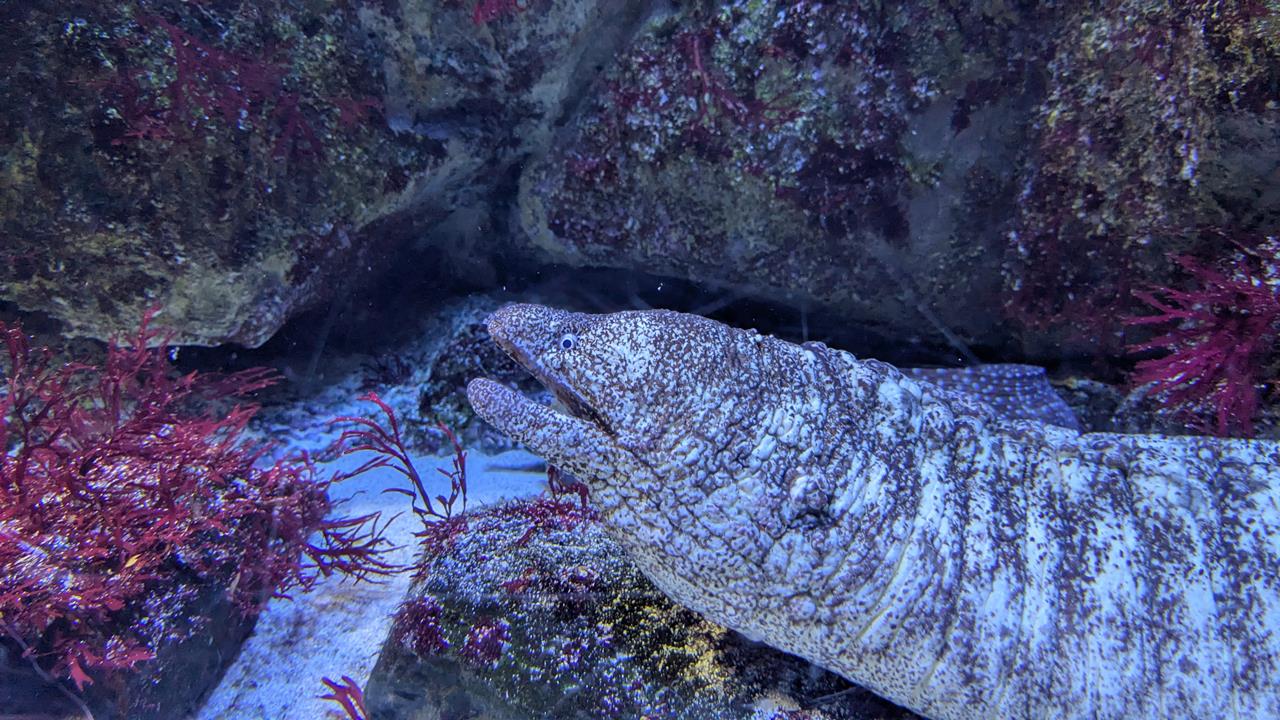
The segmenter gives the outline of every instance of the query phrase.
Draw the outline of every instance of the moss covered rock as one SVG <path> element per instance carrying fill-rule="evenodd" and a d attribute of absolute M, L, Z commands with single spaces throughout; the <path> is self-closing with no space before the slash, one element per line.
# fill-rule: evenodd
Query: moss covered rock
<path fill-rule="evenodd" d="M 593 511 L 581 507 L 575 501 L 523 500 L 482 510 L 433 527 L 426 533 L 418 579 L 398 614 L 365 693 L 371 715 L 380 718 L 661 718 L 665 720 L 764 719 L 907 718 L 912 716 L 803 661 L 748 640 L 670 602 L 645 579 L 607 535 Z"/>
<path fill-rule="evenodd" d="M 378 244 L 361 231 L 404 205 L 405 178 L 426 172 L 436 160 L 420 139 L 395 135 L 382 120 L 382 80 L 366 39 L 355 31 L 351 8 L 283 0 L 250 6 L 141 1 L 112 4 L 10 5 L 1 11 L 18 41 L 3 50 L 7 66 L 22 69 L 0 82 L 0 96 L 11 110 L 0 123 L 0 148 L 10 169 L 0 183 L 0 296 L 26 309 L 43 312 L 64 322 L 69 334 L 105 338 L 134 325 L 145 307 L 163 306 L 163 322 L 178 331 L 179 342 L 260 344 L 293 312 L 329 295 L 341 284 L 337 276 Z"/>

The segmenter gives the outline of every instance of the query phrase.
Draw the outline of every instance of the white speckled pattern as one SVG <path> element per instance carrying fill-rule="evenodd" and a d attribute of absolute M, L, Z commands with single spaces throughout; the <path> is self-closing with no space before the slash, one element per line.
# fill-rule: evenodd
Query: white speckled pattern
<path fill-rule="evenodd" d="M 548 385 L 575 416 L 548 409 L 486 379 L 472 381 L 468 396 L 479 415 L 557 465 L 584 478 L 613 533 L 649 577 L 673 599 L 725 625 L 833 670 L 921 714 L 935 718 L 1280 718 L 1280 443 L 1258 441 L 1087 434 L 1031 422 L 1003 421 L 985 406 L 906 378 L 893 367 L 814 344 L 796 345 L 691 315 L 662 311 L 585 315 L 532 305 L 512 305 L 495 313 L 488 323 L 493 338 Z"/>

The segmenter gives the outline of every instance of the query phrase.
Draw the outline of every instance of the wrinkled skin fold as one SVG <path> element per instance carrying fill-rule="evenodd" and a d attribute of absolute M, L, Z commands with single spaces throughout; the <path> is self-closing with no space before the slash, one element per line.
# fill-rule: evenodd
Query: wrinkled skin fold
<path fill-rule="evenodd" d="M 589 316 L 533 305 L 511 305 L 489 318 L 492 338 L 560 397 L 564 410 L 544 407 L 487 379 L 475 379 L 467 389 L 474 408 L 485 420 L 586 482 L 612 533 L 662 591 L 706 617 L 822 666 L 930 718 L 1280 718 L 1280 445 L 1275 442 L 1078 433 L 1044 424 L 1001 420 L 987 406 L 901 374 L 891 366 L 812 343 L 797 345 L 667 310 Z"/>

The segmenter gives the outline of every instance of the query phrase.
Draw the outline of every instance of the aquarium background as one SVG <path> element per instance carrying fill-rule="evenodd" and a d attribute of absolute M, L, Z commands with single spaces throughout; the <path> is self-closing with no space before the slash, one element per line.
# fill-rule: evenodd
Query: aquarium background
<path fill-rule="evenodd" d="M 574 483 L 473 416 L 465 383 L 485 375 L 546 398 L 543 388 L 489 340 L 483 320 L 504 302 L 536 302 L 590 313 L 665 307 L 908 367 L 1040 366 L 1048 375 L 1003 391 L 1017 402 L 1049 391 L 1086 431 L 1280 438 L 1280 5 L 1273 0 L 1055 2 L 504 0 L 128 0 L 116 3 L 0 1 L 0 157 L 0 317 L 6 337 L 0 553 L 0 716 L 118 718 L 891 718 L 912 716 L 833 675 L 711 623 L 665 599 L 611 542 Z"/>

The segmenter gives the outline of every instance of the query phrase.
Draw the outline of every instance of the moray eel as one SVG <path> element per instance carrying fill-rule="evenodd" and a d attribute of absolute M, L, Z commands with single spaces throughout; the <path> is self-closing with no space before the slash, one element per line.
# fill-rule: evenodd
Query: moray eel
<path fill-rule="evenodd" d="M 1280 442 L 1083 433 L 1041 423 L 1001 419 L 992 408 L 932 384 L 909 379 L 890 365 L 812 343 L 798 345 L 669 310 L 583 315 L 535 305 L 512 305 L 495 312 L 487 324 L 494 340 L 549 387 L 567 411 L 553 410 L 485 378 L 468 384 L 469 399 L 480 416 L 551 463 L 582 477 L 613 535 L 657 586 L 675 601 L 737 631 L 809 660 L 929 718 L 1280 718 L 1280 511 L 1277 506 Z"/>

